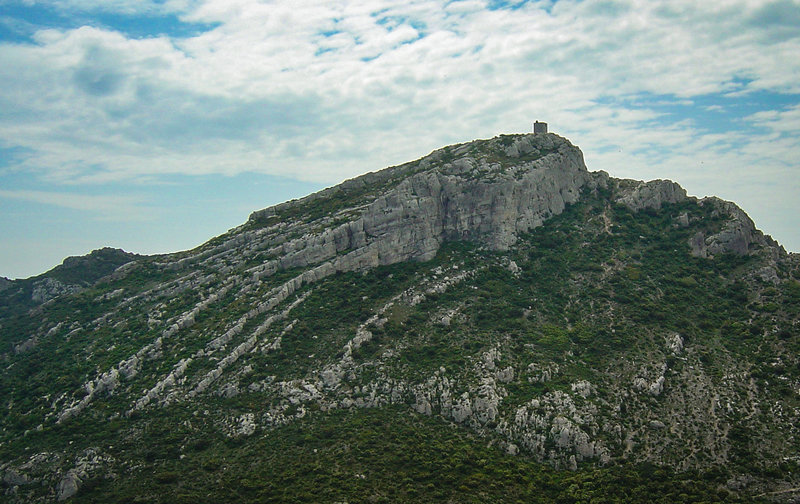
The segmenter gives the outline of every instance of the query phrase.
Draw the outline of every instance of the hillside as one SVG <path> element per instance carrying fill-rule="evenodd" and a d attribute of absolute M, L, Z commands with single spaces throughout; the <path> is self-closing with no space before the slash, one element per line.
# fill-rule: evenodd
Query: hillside
<path fill-rule="evenodd" d="M 341 502 L 440 501 L 608 502 L 797 500 L 800 410 L 800 259 L 760 232 L 739 207 L 716 198 L 691 198 L 676 182 L 620 180 L 586 169 L 580 149 L 555 134 L 509 135 L 447 147 L 414 162 L 371 173 L 306 197 L 252 213 L 247 222 L 191 251 L 149 257 L 105 250 L 90 260 L 75 259 L 35 279 L 6 282 L 0 289 L 0 386 L 0 470 L 5 498 L 14 503 L 76 499 L 82 502 Z M 35 296 L 35 284 L 72 286 Z"/>

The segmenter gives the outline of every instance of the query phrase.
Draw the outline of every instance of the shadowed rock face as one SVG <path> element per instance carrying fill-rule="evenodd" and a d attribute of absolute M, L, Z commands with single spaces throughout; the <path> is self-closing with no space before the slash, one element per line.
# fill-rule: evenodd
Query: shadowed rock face
<path fill-rule="evenodd" d="M 119 267 L 142 256 L 109 247 L 95 250 L 85 256 L 75 256 L 64 259 L 63 263 L 47 273 L 48 276 L 61 280 L 64 284 L 74 284 L 84 286 L 91 284 L 103 277 L 110 274 Z"/>

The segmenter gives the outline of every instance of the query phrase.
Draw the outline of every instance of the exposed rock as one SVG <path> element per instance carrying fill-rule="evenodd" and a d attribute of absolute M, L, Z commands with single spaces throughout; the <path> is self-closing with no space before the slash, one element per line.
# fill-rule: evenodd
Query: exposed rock
<path fill-rule="evenodd" d="M 594 392 L 594 388 L 591 383 L 585 380 L 582 380 L 571 384 L 571 390 L 582 397 L 587 398 Z"/>
<path fill-rule="evenodd" d="M 84 389 L 87 393 L 81 400 L 77 401 L 62 411 L 58 418 L 58 422 L 62 422 L 71 418 L 83 411 L 94 398 L 101 394 L 112 392 L 119 384 L 119 371 L 115 368 L 112 369 L 102 374 L 94 380 L 84 384 Z"/>
<path fill-rule="evenodd" d="M 452 407 L 452 416 L 455 422 L 459 423 L 463 422 L 473 415 L 469 394 L 465 391 L 459 399 L 454 401 Z"/>
<path fill-rule="evenodd" d="M 236 384 L 229 382 L 220 387 L 219 391 L 219 395 L 226 398 L 232 398 L 239 395 L 239 390 Z"/>
<path fill-rule="evenodd" d="M 732 203 L 713 198 L 709 198 L 710 202 L 716 206 L 719 211 L 729 219 L 722 231 L 706 238 L 705 243 L 709 254 L 713 255 L 719 253 L 730 252 L 739 255 L 746 255 L 750 250 L 750 245 L 754 240 L 755 226 L 752 220 L 739 207 Z M 705 204 L 705 201 L 700 203 Z"/>
<path fill-rule="evenodd" d="M 637 376 L 633 381 L 632 385 L 634 390 L 647 393 L 654 396 L 659 396 L 662 392 L 664 388 L 665 380 L 664 374 L 666 370 L 666 364 L 662 364 L 657 377 L 651 382 L 650 382 L 642 376 Z"/>
<path fill-rule="evenodd" d="M 667 338 L 667 346 L 670 351 L 673 355 L 677 355 L 681 354 L 684 348 L 684 340 L 680 334 L 675 333 L 668 337 Z"/>
<path fill-rule="evenodd" d="M 141 256 L 110 247 L 105 247 L 93 251 L 83 256 L 72 256 L 65 259 L 60 265 L 45 274 L 52 277 L 69 278 L 68 283 L 84 286 L 93 284 L 102 277 L 110 274 L 120 267 L 133 261 Z"/>
<path fill-rule="evenodd" d="M 30 479 L 27 475 L 19 473 L 19 472 L 13 469 L 8 469 L 3 476 L 2 481 L 8 486 L 20 486 L 25 485 L 30 483 Z"/>
<path fill-rule="evenodd" d="M 255 418 L 255 414 L 251 413 L 246 413 L 236 417 L 232 418 L 226 427 L 228 437 L 244 437 L 252 435 L 255 431 L 257 427 L 257 423 Z"/>
<path fill-rule="evenodd" d="M 60 502 L 68 499 L 74 496 L 85 482 L 90 479 L 100 477 L 105 477 L 108 465 L 114 460 L 110 457 L 102 454 L 95 448 L 88 448 L 75 458 L 74 466 L 63 475 L 56 487 L 57 500 Z"/>
<path fill-rule="evenodd" d="M 64 476 L 59 483 L 57 489 L 57 500 L 62 501 L 66 500 L 74 496 L 78 491 L 82 483 L 82 481 L 75 469 L 70 469 Z"/>
<path fill-rule="evenodd" d="M 530 363 L 527 368 L 529 374 L 528 381 L 532 383 L 545 383 L 550 381 L 553 377 L 558 375 L 560 370 L 558 364 L 550 364 L 543 368 L 534 363 Z"/>
<path fill-rule="evenodd" d="M 340 367 L 336 366 L 326 368 L 321 374 L 321 377 L 325 387 L 330 388 L 335 388 L 341 381 L 344 375 L 344 371 Z"/>
<path fill-rule="evenodd" d="M 37 346 L 38 339 L 34 336 L 14 346 L 13 350 L 15 354 L 19 354 L 27 352 L 33 349 Z"/>
<path fill-rule="evenodd" d="M 764 266 L 754 273 L 762 282 L 769 283 L 776 285 L 780 283 L 780 279 L 777 272 L 775 268 L 771 266 Z"/>
<path fill-rule="evenodd" d="M 495 376 L 496 380 L 502 383 L 508 383 L 514 380 L 514 371 L 513 367 L 509 366 L 505 368 L 496 372 Z"/>
<path fill-rule="evenodd" d="M 575 425 L 568 419 L 562 416 L 558 416 L 554 419 L 550 433 L 555 442 L 556 446 L 563 448 L 573 448 L 580 460 L 594 456 L 594 443 L 590 442 L 587 434 Z"/>
<path fill-rule="evenodd" d="M 623 276 L 620 291 L 611 296 L 608 282 L 631 264 L 645 268 L 650 251 L 685 254 L 685 249 L 655 240 L 658 250 L 616 229 L 628 212 L 621 208 L 607 209 L 615 203 L 650 214 L 667 204 L 687 200 L 685 191 L 670 181 L 639 182 L 610 180 L 606 173 L 588 173 L 579 150 L 555 134 L 486 141 L 491 157 L 471 144 L 433 153 L 421 161 L 354 179 L 304 199 L 255 212 L 247 224 L 190 252 L 122 264 L 108 278 L 124 282 L 92 293 L 98 309 L 62 323 L 43 307 L 34 308 L 42 318 L 18 337 L 32 337 L 0 356 L 11 364 L 34 345 L 88 339 L 83 391 L 70 381 L 52 397 L 44 396 L 46 416 L 29 425 L 45 430 L 84 411 L 100 397 L 90 421 L 121 419 L 133 426 L 125 435 L 137 439 L 150 411 L 172 404 L 184 428 L 206 435 L 209 428 L 229 437 L 246 437 L 323 411 L 402 405 L 421 414 L 441 417 L 487 436 L 509 454 L 523 453 L 560 469 L 577 469 L 583 461 L 602 465 L 619 456 L 632 462 L 681 463 L 685 469 L 730 460 L 728 432 L 734 415 L 745 422 L 763 413 L 780 420 L 786 438 L 796 435 L 794 413 L 777 401 L 767 401 L 750 369 L 737 369 L 735 359 L 713 359 L 715 375 L 709 378 L 703 338 L 696 337 L 697 321 L 687 314 L 687 324 L 675 324 L 686 336 L 650 326 L 624 329 L 636 337 L 636 353 L 622 348 L 613 334 L 620 321 L 631 319 L 619 301 L 629 286 L 653 305 L 670 302 L 672 286 L 649 271 L 636 281 Z M 535 328 L 550 321 L 548 293 L 536 279 L 556 253 L 564 232 L 580 236 L 580 247 L 603 249 L 594 236 L 637 243 L 595 263 L 581 265 L 563 285 L 564 321 L 570 332 L 577 322 L 596 329 L 597 345 L 582 347 L 569 331 L 568 348 L 550 348 Z M 691 239 L 693 253 L 706 257 L 725 251 L 770 252 L 772 244 L 733 208 L 708 198 L 704 204 L 729 220 L 698 224 L 698 208 L 688 204 L 656 222 L 684 240 L 697 229 L 714 229 Z M 71 464 L 71 443 L 38 473 L 18 465 L 0 466 L 7 485 L 18 486 L 27 478 L 45 484 L 51 496 L 66 500 L 99 474 L 102 458 L 93 454 Z M 515 277 L 513 310 L 524 316 L 497 332 L 474 323 L 484 304 L 505 306 L 501 290 L 476 280 L 484 270 L 492 281 Z M 347 296 L 352 288 L 358 319 L 349 313 L 336 325 L 321 323 L 303 303 L 316 294 Z M 512 248 L 521 234 L 539 226 L 585 195 L 592 195 L 553 235 L 545 228 L 540 248 L 535 233 L 509 255 L 493 253 Z M 357 292 L 387 270 L 375 266 L 432 258 L 446 241 L 471 241 L 470 246 L 455 245 L 432 264 L 392 268 L 385 281 L 392 294 Z M 748 269 L 744 279 L 762 289 L 800 271 L 774 259 Z M 212 404 L 239 395 L 235 410 L 204 411 L 200 403 Z M 790 358 L 771 363 L 769 388 L 774 386 Z M 764 319 L 758 329 L 776 334 L 783 328 Z M 74 272 L 88 264 L 70 259 L 63 264 Z M 713 284 L 718 272 L 701 277 L 695 270 L 693 278 Z M 781 390 L 797 391 L 798 381 L 786 379 Z M 58 288 L 59 279 L 46 278 L 39 286 Z M 782 289 L 769 289 L 763 299 L 778 299 Z M 453 296 L 442 294 L 461 282 L 467 284 Z M 589 281 L 608 295 L 594 297 Z M 577 248 L 567 248 L 570 271 Z M 746 319 L 730 326 L 737 331 L 747 328 Z M 19 399 L 7 406 L 21 412 Z M 581 371 L 599 361 L 604 367 Z M 315 203 L 312 215 L 304 204 Z"/>
<path fill-rule="evenodd" d="M 705 233 L 701 231 L 693 235 L 689 240 L 689 245 L 693 256 L 697 257 L 708 258 L 708 252 L 707 247 L 705 241 Z"/>
<path fill-rule="evenodd" d="M 668 180 L 654 180 L 649 182 L 633 181 L 623 181 L 627 184 L 621 186 L 622 194 L 616 201 L 622 204 L 634 211 L 639 211 L 645 209 L 659 209 L 666 203 L 674 203 L 682 201 L 687 198 L 686 191 L 676 183 Z"/>
<path fill-rule="evenodd" d="M 744 211 L 735 204 L 715 197 L 709 197 L 701 199 L 698 204 L 702 206 L 712 205 L 715 213 L 724 216 L 727 220 L 721 232 L 707 236 L 704 232 L 697 232 L 689 241 L 693 256 L 708 257 L 723 253 L 732 253 L 738 255 L 745 255 L 752 254 L 762 248 L 768 248 L 777 258 L 786 256 L 785 250 L 770 237 L 757 230 L 754 223 Z"/>
<path fill-rule="evenodd" d="M 663 390 L 664 386 L 665 378 L 663 375 L 657 378 L 648 388 L 649 393 L 654 396 L 659 396 Z"/>
<path fill-rule="evenodd" d="M 519 453 L 519 449 L 517 445 L 513 443 L 507 443 L 505 446 L 505 450 L 507 454 L 514 456 L 515 456 Z"/>
<path fill-rule="evenodd" d="M 415 403 L 414 408 L 418 413 L 430 416 L 432 413 L 432 407 L 430 403 L 427 399 L 423 397 L 419 397 Z"/>
<path fill-rule="evenodd" d="M 563 138 L 551 134 L 525 137 L 518 148 L 533 149 L 535 144 L 551 152 L 514 173 L 505 171 L 482 160 L 463 158 L 444 165 L 440 170 L 430 170 L 410 175 L 366 207 L 359 218 L 316 235 L 306 236 L 282 245 L 281 269 L 316 264 L 336 258 L 334 270 L 349 271 L 409 260 L 427 260 L 433 257 L 443 242 L 450 240 L 471 240 L 484 243 L 493 249 L 505 250 L 515 242 L 517 234 L 541 225 L 546 218 L 563 212 L 565 205 L 577 201 L 582 187 L 596 184 L 594 178 L 586 169 L 581 151 Z M 371 183 L 377 175 L 367 174 L 329 191 L 253 213 L 250 218 L 251 223 L 266 219 L 300 204 L 329 196 L 331 192 L 346 192 L 349 187 L 359 187 Z M 381 173 L 380 177 L 388 177 L 405 168 L 399 167 L 393 172 Z"/>
<path fill-rule="evenodd" d="M 47 277 L 34 283 L 31 295 L 31 300 L 35 303 L 40 304 L 62 295 L 74 293 L 79 291 L 83 288 L 77 285 L 67 285 L 53 278 Z"/>
<path fill-rule="evenodd" d="M 479 424 L 485 424 L 496 419 L 498 414 L 498 408 L 501 398 L 496 388 L 494 379 L 490 378 L 484 378 L 480 386 L 477 391 L 477 395 L 472 402 L 472 413 Z"/>

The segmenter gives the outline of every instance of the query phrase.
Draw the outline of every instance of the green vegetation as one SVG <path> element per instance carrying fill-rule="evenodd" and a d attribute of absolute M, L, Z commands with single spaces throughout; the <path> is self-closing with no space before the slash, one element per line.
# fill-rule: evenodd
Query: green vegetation
<path fill-rule="evenodd" d="M 728 492 L 720 489 L 725 472 L 677 473 L 650 465 L 617 466 L 600 469 L 586 468 L 577 472 L 557 471 L 523 457 L 509 457 L 485 439 L 436 419 L 415 414 L 402 407 L 385 408 L 317 414 L 246 440 L 226 440 L 219 437 L 180 439 L 192 433 L 176 433 L 157 419 L 148 427 L 148 436 L 159 439 L 158 448 L 130 443 L 121 445 L 134 469 L 127 478 L 94 481 L 81 495 L 81 503 L 118 502 L 162 503 L 224 501 L 230 503 L 267 502 L 489 502 L 562 503 L 741 502 Z"/>

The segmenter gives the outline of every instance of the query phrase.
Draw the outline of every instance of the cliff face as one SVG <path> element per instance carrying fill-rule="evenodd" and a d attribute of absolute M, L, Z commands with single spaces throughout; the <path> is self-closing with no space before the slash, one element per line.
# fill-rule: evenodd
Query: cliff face
<path fill-rule="evenodd" d="M 328 261 L 333 271 L 350 271 L 411 260 L 430 260 L 444 242 L 465 240 L 483 244 L 493 250 L 506 250 L 516 242 L 518 235 L 537 227 L 579 199 L 581 191 L 607 187 L 609 178 L 605 172 L 588 173 L 581 151 L 567 140 L 554 134 L 495 139 L 478 143 L 471 143 L 437 151 L 417 162 L 360 177 L 303 199 L 254 212 L 249 219 L 250 226 L 267 225 L 267 229 L 248 239 L 258 240 L 274 231 L 281 233 L 277 241 L 290 237 L 277 251 L 279 268 L 303 267 Z M 694 254 L 701 257 L 728 252 L 745 255 L 752 251 L 751 243 L 760 246 L 778 246 L 759 232 L 746 214 L 734 204 L 708 197 L 702 204 L 714 205 L 716 211 L 730 219 L 726 229 L 712 236 L 695 236 L 692 241 Z M 686 191 L 675 182 L 658 180 L 653 182 L 621 181 L 617 202 L 636 212 L 686 200 Z M 345 201 L 352 195 L 355 206 L 339 208 L 314 225 L 288 224 L 281 217 L 312 204 L 323 204 L 334 197 Z M 387 188 L 384 193 L 364 194 L 365 190 L 377 187 Z M 280 222 L 271 228 L 267 224 L 271 220 Z M 342 225 L 326 227 L 344 220 Z"/>
<path fill-rule="evenodd" d="M 560 214 L 567 204 L 576 202 L 583 187 L 595 187 L 602 176 L 594 176 L 587 171 L 581 151 L 563 138 L 551 134 L 522 136 L 503 146 L 500 140 L 489 141 L 478 150 L 474 144 L 463 145 L 446 152 L 438 151 L 419 161 L 390 172 L 395 184 L 362 207 L 341 209 L 340 214 L 355 217 L 340 225 L 314 233 L 314 226 L 286 228 L 284 221 L 276 225 L 281 231 L 303 235 L 282 245 L 280 263 L 282 267 L 301 267 L 335 259 L 335 270 L 347 271 L 411 260 L 430 260 L 445 241 L 467 240 L 482 243 L 494 250 L 505 250 L 515 242 L 518 234 L 539 226 L 549 217 Z M 289 213 L 294 209 L 343 193 L 344 197 L 383 178 L 372 174 L 342 184 L 338 190 L 253 213 L 249 222 L 256 224 Z"/>
<path fill-rule="evenodd" d="M 618 180 L 586 168 L 580 149 L 555 134 L 503 136 L 444 148 L 414 162 L 365 175 L 307 197 L 254 212 L 246 223 L 192 251 L 147 258 L 109 249 L 66 261 L 51 274 L 2 289 L 0 389 L 8 391 L 7 415 L 0 418 L 0 472 L 8 483 L 4 494 L 20 503 L 69 498 L 100 487 L 119 493 L 125 480 L 145 488 L 149 470 L 176 457 L 210 469 L 192 477 L 214 487 L 222 463 L 208 463 L 201 448 L 217 437 L 251 446 L 281 427 L 342 411 L 392 407 L 440 418 L 491 439 L 504 452 L 573 471 L 586 464 L 653 462 L 681 470 L 728 467 L 720 484 L 736 492 L 778 488 L 776 481 L 792 476 L 741 479 L 742 475 L 775 472 L 776 462 L 796 452 L 800 417 L 796 407 L 799 260 L 760 232 L 738 206 L 715 198 L 693 199 L 675 182 Z M 177 445 L 163 453 L 142 447 L 156 425 Z M 98 435 L 77 441 L 65 434 L 76 425 Z M 132 472 L 132 480 L 111 477 Z M 42 304 L 29 303 L 37 291 Z"/>

